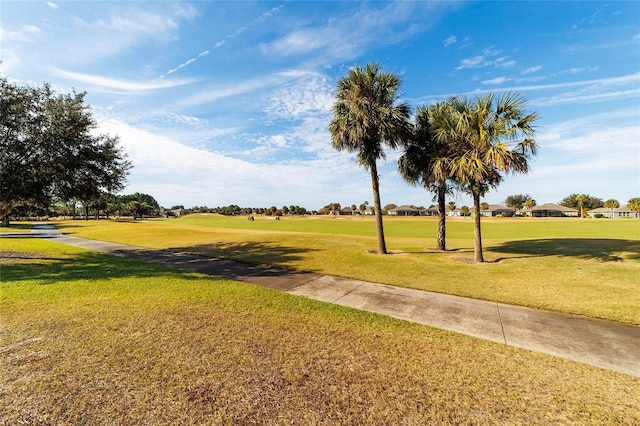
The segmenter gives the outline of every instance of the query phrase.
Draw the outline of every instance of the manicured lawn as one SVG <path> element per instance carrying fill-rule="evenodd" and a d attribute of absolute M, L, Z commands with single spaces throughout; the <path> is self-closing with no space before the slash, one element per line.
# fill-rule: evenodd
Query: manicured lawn
<path fill-rule="evenodd" d="M 640 325 L 640 221 L 612 220 L 489 218 L 483 220 L 483 238 L 487 263 L 472 265 L 473 234 L 471 219 L 457 219 L 448 221 L 448 253 L 434 250 L 437 221 L 433 218 L 384 218 L 389 250 L 395 254 L 383 257 L 369 252 L 377 247 L 373 219 L 364 217 L 316 218 L 285 218 L 279 221 L 258 217 L 255 221 L 215 215 L 191 215 L 178 219 L 138 221 L 70 221 L 58 223 L 63 232 L 85 237 L 155 248 L 233 259 L 251 263 L 303 270 L 364 280 L 552 310 Z"/>
<path fill-rule="evenodd" d="M 0 306 L 0 424 L 277 424 L 360 425 L 419 424 L 596 424 L 639 425 L 640 379 L 633 377 L 498 344 L 252 286 L 193 273 L 182 272 L 30 238 L 7 238 L 0 240 L 3 255 Z M 129 233 L 156 234 L 179 225 L 149 222 L 141 224 L 121 224 Z M 177 231 L 232 237 L 235 231 L 212 227 L 210 234 L 202 226 L 185 225 Z M 297 253 L 279 253 L 280 259 Z M 82 232 L 99 232 L 94 226 Z"/>

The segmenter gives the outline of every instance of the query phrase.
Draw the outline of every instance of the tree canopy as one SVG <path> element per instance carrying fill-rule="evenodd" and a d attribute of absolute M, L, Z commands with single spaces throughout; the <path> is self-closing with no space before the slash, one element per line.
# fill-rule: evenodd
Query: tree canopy
<path fill-rule="evenodd" d="M 627 203 L 627 208 L 638 213 L 640 213 L 640 197 L 635 197 L 630 199 L 629 199 Z"/>
<path fill-rule="evenodd" d="M 437 159 L 445 155 L 447 150 L 447 142 L 436 138 L 432 130 L 432 124 L 433 118 L 447 111 L 446 104 L 442 103 L 437 103 L 427 107 L 417 107 L 413 132 L 413 136 L 405 146 L 403 151 L 397 162 L 398 171 L 403 179 L 412 185 L 420 184 L 428 191 L 435 193 L 434 199 L 438 204 L 438 219 L 437 243 L 440 250 L 446 250 L 446 216 L 445 207 L 446 195 L 452 193 L 453 183 L 443 174 L 437 175 L 434 166 Z"/>
<path fill-rule="evenodd" d="M 399 102 L 400 77 L 394 74 L 383 72 L 378 63 L 369 63 L 364 67 L 355 67 L 345 76 L 338 81 L 333 110 L 333 118 L 329 125 L 333 147 L 340 151 L 344 150 L 356 154 L 357 163 L 370 172 L 376 215 L 376 228 L 378 239 L 378 251 L 381 255 L 387 253 L 383 227 L 379 189 L 379 178 L 377 170 L 377 160 L 385 158 L 385 147 L 396 148 L 411 136 L 410 109 L 407 104 Z"/>
<path fill-rule="evenodd" d="M 116 192 L 123 188 L 131 165 L 124 152 L 118 145 L 118 136 L 95 135 L 96 123 L 85 101 L 86 93 L 58 94 L 47 84 L 41 87 L 20 86 L 9 82 L 5 77 L 0 77 L 0 177 L 0 215 L 6 225 L 12 208 L 20 204 L 28 204 L 45 207 L 55 198 L 63 200 L 80 200 L 86 205 L 99 199 L 103 191 Z"/>
<path fill-rule="evenodd" d="M 507 92 L 501 96 L 491 93 L 479 95 L 472 99 L 461 96 L 455 96 L 449 99 L 443 107 L 444 111 L 436 116 L 432 126 L 435 137 L 447 144 L 447 151 L 433 163 L 436 176 L 453 180 L 466 192 L 472 195 L 473 201 L 475 242 L 474 247 L 474 261 L 479 262 L 483 261 L 480 221 L 480 199 L 491 188 L 497 187 L 506 173 L 527 173 L 529 168 L 529 159 L 537 152 L 537 145 L 533 138 L 535 132 L 533 124 L 538 118 L 538 114 L 525 112 L 526 102 L 520 94 L 513 92 Z"/>
<path fill-rule="evenodd" d="M 526 201 L 531 198 L 527 193 L 526 195 L 520 194 L 513 195 L 509 195 L 505 200 L 505 206 L 512 208 L 517 211 L 521 210 L 524 206 Z"/>
<path fill-rule="evenodd" d="M 559 204 L 570 208 L 579 209 L 581 205 L 588 210 L 604 207 L 604 203 L 602 199 L 586 194 L 571 194 L 563 199 Z"/>

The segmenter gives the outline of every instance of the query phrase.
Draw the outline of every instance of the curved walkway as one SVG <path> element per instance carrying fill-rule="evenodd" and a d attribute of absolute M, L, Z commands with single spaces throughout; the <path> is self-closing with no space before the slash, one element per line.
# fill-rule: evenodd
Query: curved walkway
<path fill-rule="evenodd" d="M 53 225 L 36 224 L 31 232 L 34 237 L 53 238 L 57 242 L 188 271 L 203 273 L 262 286 L 309 298 L 386 315 L 396 318 L 439 328 L 576 361 L 640 377 L 640 327 L 560 313 L 431 292 L 403 288 L 338 277 L 255 266 L 233 261 L 167 252 L 113 243 L 91 240 L 60 234 Z"/>

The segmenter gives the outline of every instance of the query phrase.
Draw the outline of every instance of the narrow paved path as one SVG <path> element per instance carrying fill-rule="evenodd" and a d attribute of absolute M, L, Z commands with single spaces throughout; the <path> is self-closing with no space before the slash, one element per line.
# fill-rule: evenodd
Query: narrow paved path
<path fill-rule="evenodd" d="M 465 334 L 517 347 L 548 354 L 640 377 L 640 327 L 572 315 L 486 301 L 311 273 L 295 272 L 249 265 L 240 262 L 160 251 L 114 243 L 90 240 L 60 234 L 52 225 L 37 224 L 32 231 L 33 237 L 54 238 L 56 242 L 194 272 L 198 272 L 262 286 L 309 298 L 386 315 L 396 318 Z"/>

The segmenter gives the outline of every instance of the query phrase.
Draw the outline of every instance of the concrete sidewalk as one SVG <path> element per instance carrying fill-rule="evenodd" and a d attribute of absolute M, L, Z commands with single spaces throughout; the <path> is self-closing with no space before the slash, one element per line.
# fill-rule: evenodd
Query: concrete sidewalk
<path fill-rule="evenodd" d="M 640 327 L 571 315 L 443 294 L 403 288 L 331 276 L 261 267 L 233 261 L 174 253 L 100 241 L 88 240 L 60 234 L 52 225 L 37 225 L 32 232 L 33 237 L 52 238 L 57 242 L 188 271 L 197 272 L 249 283 L 309 298 L 386 315 L 396 318 L 465 334 L 517 347 L 548 354 L 640 377 Z"/>

